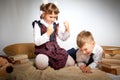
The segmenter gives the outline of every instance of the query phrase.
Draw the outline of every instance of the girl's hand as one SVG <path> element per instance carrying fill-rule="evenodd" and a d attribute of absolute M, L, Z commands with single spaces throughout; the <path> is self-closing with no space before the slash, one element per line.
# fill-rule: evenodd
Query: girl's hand
<path fill-rule="evenodd" d="M 54 30 L 52 26 L 48 26 L 50 27 L 47 27 L 47 32 L 46 32 L 49 37 L 51 34 L 52 34 Z"/>
<path fill-rule="evenodd" d="M 64 23 L 65 29 L 65 31 L 69 32 L 69 24 L 66 20 Z"/>

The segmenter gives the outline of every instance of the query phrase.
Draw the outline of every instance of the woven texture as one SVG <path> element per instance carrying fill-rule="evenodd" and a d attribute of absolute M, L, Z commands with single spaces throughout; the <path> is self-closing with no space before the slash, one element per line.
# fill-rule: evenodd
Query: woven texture
<path fill-rule="evenodd" d="M 34 67 L 32 62 L 27 62 L 27 63 L 16 65 L 14 65 L 14 71 L 11 75 L 10 73 L 9 79 L 12 80 L 111 80 L 107 75 L 106 73 L 97 69 L 94 69 L 92 74 L 86 74 L 81 72 L 81 71 L 77 66 L 67 67 L 57 70 L 55 70 L 52 68 L 48 67 L 47 69 L 43 70 L 39 70 Z"/>

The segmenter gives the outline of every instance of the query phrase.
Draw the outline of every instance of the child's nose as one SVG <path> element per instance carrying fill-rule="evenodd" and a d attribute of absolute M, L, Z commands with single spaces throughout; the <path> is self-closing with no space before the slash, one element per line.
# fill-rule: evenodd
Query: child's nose
<path fill-rule="evenodd" d="M 83 54 L 87 55 L 88 53 L 85 51 L 83 51 Z"/>
<path fill-rule="evenodd" d="M 85 54 L 87 52 L 83 50 L 82 52 Z"/>

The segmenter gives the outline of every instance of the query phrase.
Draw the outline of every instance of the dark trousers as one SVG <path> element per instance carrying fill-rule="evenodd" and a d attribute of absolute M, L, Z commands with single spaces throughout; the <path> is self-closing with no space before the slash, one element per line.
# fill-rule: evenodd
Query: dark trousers
<path fill-rule="evenodd" d="M 68 53 L 75 61 L 76 63 L 76 53 L 78 50 L 79 49 L 72 48 L 66 51 L 68 52 Z"/>

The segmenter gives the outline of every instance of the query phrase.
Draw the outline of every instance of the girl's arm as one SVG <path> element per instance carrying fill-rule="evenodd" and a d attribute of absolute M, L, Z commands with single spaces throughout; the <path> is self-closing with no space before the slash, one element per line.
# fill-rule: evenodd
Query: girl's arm
<path fill-rule="evenodd" d="M 63 33 L 62 30 L 59 26 L 58 32 L 58 36 L 60 40 L 61 39 L 63 41 L 67 40 L 70 36 L 69 24 L 66 20 L 66 22 L 64 22 L 65 30 Z"/>
<path fill-rule="evenodd" d="M 37 26 L 39 25 L 35 23 L 35 25 L 33 29 L 33 36 L 35 44 L 35 45 L 39 46 L 47 42 L 48 40 L 49 42 L 49 38 L 47 34 L 46 33 L 42 35 L 41 34 L 41 30 L 39 26 Z"/>

